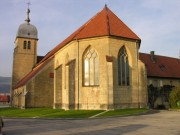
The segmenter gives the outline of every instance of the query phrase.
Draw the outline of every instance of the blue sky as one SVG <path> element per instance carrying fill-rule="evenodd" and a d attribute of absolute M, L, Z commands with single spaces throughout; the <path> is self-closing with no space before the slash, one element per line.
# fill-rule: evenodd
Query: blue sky
<path fill-rule="evenodd" d="M 38 30 L 38 35 L 39 39 L 38 44 L 38 55 L 44 55 L 58 44 L 64 39 L 78 28 L 98 12 L 103 9 L 105 4 L 128 26 L 142 39 L 141 45 L 140 52 L 148 53 L 153 50 L 156 54 L 165 56 L 174 57 L 178 58 L 180 49 L 180 0 L 31 0 L 30 11 L 31 9 L 30 17 L 31 21 L 30 23 L 36 26 Z M 16 33 L 20 24 L 23 23 L 26 17 L 26 13 L 28 0 L 0 0 L 0 19 L 1 17 L 0 26 L 0 76 L 11 76 L 12 68 L 12 63 L 14 44 Z"/>

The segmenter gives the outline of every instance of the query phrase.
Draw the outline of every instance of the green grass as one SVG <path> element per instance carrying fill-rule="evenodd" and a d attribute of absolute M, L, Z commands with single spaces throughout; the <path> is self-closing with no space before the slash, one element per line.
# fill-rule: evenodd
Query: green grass
<path fill-rule="evenodd" d="M 26 109 L 10 108 L 0 108 L 0 116 L 9 117 L 23 117 L 30 118 L 34 117 L 39 118 L 88 118 L 95 115 L 100 113 L 104 111 L 105 110 L 69 110 L 67 111 L 58 109 L 46 108 L 30 108 Z M 97 117 L 115 116 L 120 115 L 134 114 L 139 113 L 146 111 L 146 109 L 121 109 L 117 110 L 109 111 Z"/>
<path fill-rule="evenodd" d="M 98 113 L 102 112 L 102 110 L 69 110 L 67 111 L 58 109 L 46 108 L 30 108 L 26 109 L 10 108 L 1 108 L 0 111 L 0 116 L 11 117 L 33 117 L 44 118 L 42 117 L 51 118 L 87 118 L 92 116 Z"/>
<path fill-rule="evenodd" d="M 49 108 L 32 108 L 26 109 L 10 108 L 1 108 L 0 110 L 0 114 L 1 116 L 12 117 L 37 117 L 45 115 L 45 114 L 49 114 L 54 113 L 59 111 L 61 110 L 57 110 Z"/>
<path fill-rule="evenodd" d="M 48 114 L 43 117 L 58 118 L 88 118 L 102 112 L 102 110 L 70 110 L 66 111 L 62 111 L 51 114 Z"/>

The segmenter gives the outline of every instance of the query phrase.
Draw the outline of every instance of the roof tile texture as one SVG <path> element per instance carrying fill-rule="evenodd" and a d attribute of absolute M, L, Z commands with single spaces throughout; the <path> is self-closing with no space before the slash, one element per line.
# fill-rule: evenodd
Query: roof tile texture
<path fill-rule="evenodd" d="M 103 9 L 78 29 L 63 41 L 52 50 L 48 53 L 42 61 L 42 62 L 52 55 L 68 43 L 74 40 L 88 38 L 103 36 L 114 36 L 127 38 L 131 39 L 140 40 L 140 38 L 129 28 L 106 6 Z"/>
<path fill-rule="evenodd" d="M 153 61 L 151 60 L 151 56 L 150 54 L 140 53 L 139 55 L 139 59 L 144 63 L 145 63 L 147 70 L 147 76 L 149 77 L 153 77 L 170 78 L 180 78 L 180 59 L 167 57 L 163 56 L 155 55 L 155 61 Z"/>

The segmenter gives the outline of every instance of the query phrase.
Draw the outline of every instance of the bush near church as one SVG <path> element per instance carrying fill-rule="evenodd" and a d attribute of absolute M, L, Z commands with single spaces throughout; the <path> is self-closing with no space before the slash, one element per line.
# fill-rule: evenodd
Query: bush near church
<path fill-rule="evenodd" d="M 172 109 L 173 108 L 180 107 L 180 88 L 173 88 L 171 92 L 170 91 L 169 99 L 169 103 Z"/>

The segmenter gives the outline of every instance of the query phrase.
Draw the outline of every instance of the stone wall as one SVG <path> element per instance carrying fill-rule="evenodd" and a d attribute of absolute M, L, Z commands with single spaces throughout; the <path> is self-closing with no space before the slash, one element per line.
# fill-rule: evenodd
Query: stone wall
<path fill-rule="evenodd" d="M 139 75 L 137 55 L 138 53 L 138 47 L 136 41 L 132 40 L 106 36 L 104 37 L 99 37 L 79 40 L 73 41 L 68 44 L 56 53 L 55 58 L 55 71 L 58 66 L 62 66 L 62 87 L 62 104 L 62 109 L 70 109 L 69 106 L 70 99 L 69 98 L 69 87 L 68 83 L 70 78 L 69 79 L 69 74 L 71 75 L 71 71 L 69 72 L 69 68 L 68 63 L 73 60 L 75 60 L 75 79 L 74 77 L 75 83 L 75 109 L 100 109 L 117 108 L 121 108 L 138 107 L 139 103 L 139 82 L 141 81 Z M 99 86 L 84 86 L 83 81 L 83 55 L 87 48 L 91 47 L 96 50 L 99 58 Z M 117 61 L 118 53 L 119 49 L 124 46 L 125 46 L 128 54 L 130 70 L 130 86 L 118 86 L 117 65 Z M 140 98 L 145 105 L 146 95 L 146 89 L 144 89 L 146 84 L 142 83 L 141 90 L 144 95 Z M 106 56 L 109 56 L 113 58 L 113 62 L 107 62 Z M 57 88 L 55 88 L 55 95 L 57 95 Z M 142 81 L 145 81 L 144 77 L 145 76 L 141 77 Z M 108 79 L 110 75 L 113 79 Z"/>
<path fill-rule="evenodd" d="M 36 53 L 37 47 L 37 40 L 24 38 L 17 38 L 15 42 L 15 45 L 13 59 L 13 63 L 12 80 L 12 86 L 13 86 L 19 81 L 27 74 L 30 72 L 36 63 L 37 51 Z M 23 48 L 23 44 L 25 40 L 31 42 L 31 48 L 29 49 L 25 49 Z"/>
<path fill-rule="evenodd" d="M 106 36 L 104 37 L 100 37 L 78 40 L 73 41 L 69 43 L 55 54 L 55 58 L 48 63 L 20 90 L 24 89 L 24 94 L 26 90 L 27 92 L 25 102 L 24 99 L 18 99 L 22 102 L 16 100 L 18 106 L 22 104 L 21 106 L 32 107 L 48 107 L 61 108 L 66 110 L 71 109 L 105 109 L 131 108 L 146 107 L 146 75 L 145 68 L 144 64 L 140 61 L 138 61 L 138 47 L 136 41 L 132 40 Z M 99 85 L 91 86 L 85 86 L 83 83 L 83 56 L 85 52 L 89 48 L 93 48 L 96 52 L 98 56 L 99 62 Z M 118 83 L 118 66 L 117 62 L 119 49 L 124 46 L 126 50 L 128 55 L 129 65 L 130 85 L 126 86 L 120 86 Z M 54 77 L 50 76 L 54 73 Z"/>
<path fill-rule="evenodd" d="M 163 78 L 151 77 L 147 77 L 147 79 L 148 85 L 153 84 L 154 87 L 162 87 L 164 85 L 171 85 L 176 87 L 180 87 L 180 80 L 179 79 L 171 78 Z"/>
<path fill-rule="evenodd" d="M 54 69 L 53 60 L 52 60 L 46 65 L 41 70 L 41 71 L 36 74 L 26 85 L 26 89 L 28 92 L 26 98 L 26 107 L 53 107 L 54 97 L 54 79 L 53 75 L 54 73 Z"/>

